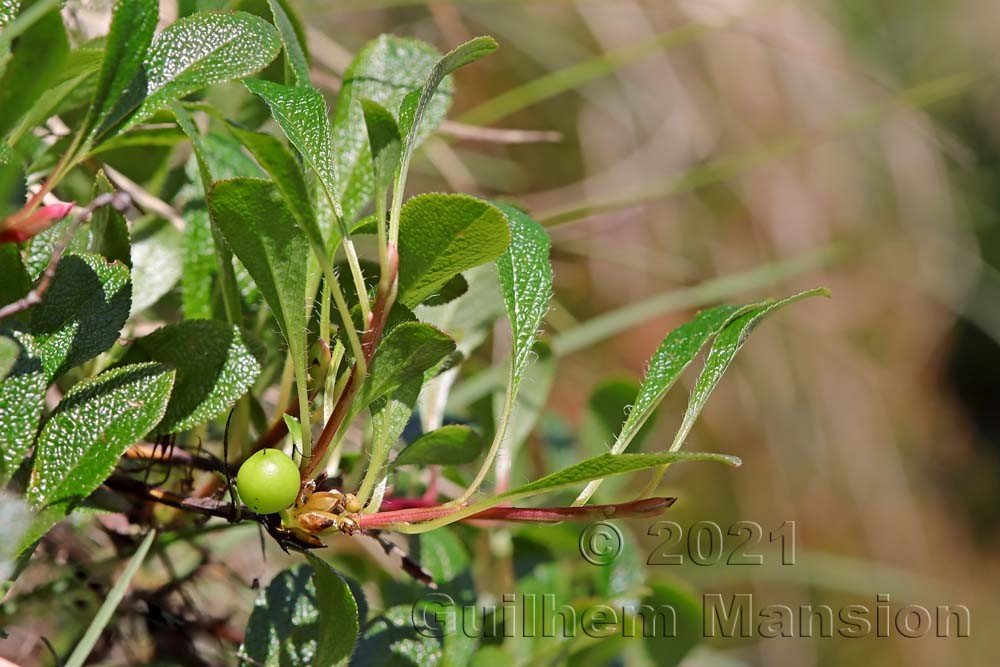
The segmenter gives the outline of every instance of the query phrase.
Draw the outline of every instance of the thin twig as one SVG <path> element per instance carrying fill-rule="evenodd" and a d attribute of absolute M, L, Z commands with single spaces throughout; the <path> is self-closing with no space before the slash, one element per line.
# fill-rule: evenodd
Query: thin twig
<path fill-rule="evenodd" d="M 68 247 L 80 224 L 97 209 L 104 206 L 110 205 L 120 212 L 126 211 L 131 204 L 131 197 L 125 192 L 102 193 L 96 197 L 79 213 L 72 220 L 65 230 L 52 252 L 50 259 L 37 284 L 29 293 L 22 298 L 0 308 L 0 321 L 41 302 L 42 298 L 50 286 L 56 271 L 58 263 Z"/>

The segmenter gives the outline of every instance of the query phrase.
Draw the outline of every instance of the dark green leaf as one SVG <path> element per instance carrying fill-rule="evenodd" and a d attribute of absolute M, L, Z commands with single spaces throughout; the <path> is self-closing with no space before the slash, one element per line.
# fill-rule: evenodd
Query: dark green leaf
<path fill-rule="evenodd" d="M 213 221 L 232 250 L 249 272 L 274 315 L 296 363 L 304 366 L 306 351 L 306 334 L 305 301 L 308 242 L 273 183 L 259 179 L 236 178 L 215 183 L 208 197 L 209 210 Z"/>
<path fill-rule="evenodd" d="M 411 308 L 437 292 L 459 272 L 495 260 L 509 247 L 511 238 L 503 213 L 491 204 L 467 195 L 451 195 L 432 193 L 411 198 L 403 207 L 399 233 L 399 260 L 398 300 Z"/>
<path fill-rule="evenodd" d="M 442 647 L 440 639 L 423 636 L 413 624 L 413 606 L 409 604 L 393 606 L 368 624 L 349 664 L 350 667 L 442 667 Z"/>
<path fill-rule="evenodd" d="M 165 327 L 132 342 L 125 362 L 144 360 L 159 362 L 176 369 L 175 388 L 165 415 L 157 428 L 158 433 L 172 433 L 186 430 L 224 414 L 251 386 L 261 370 L 260 363 L 251 351 L 242 332 L 237 327 L 215 320 L 189 320 L 178 324 Z"/>
<path fill-rule="evenodd" d="M 109 32 L 106 39 L 105 54 L 89 117 L 81 131 L 87 135 L 93 128 L 99 134 L 118 123 L 139 107 L 146 95 L 146 77 L 143 71 L 144 59 L 152 41 L 158 19 L 159 7 L 158 0 L 120 0 L 115 3 Z"/>
<path fill-rule="evenodd" d="M 0 81 L 0 138 L 4 137 L 17 123 L 23 114 L 29 111 L 38 98 L 54 83 L 63 67 L 69 51 L 69 45 L 59 8 L 55 7 L 46 12 L 27 28 L 15 44 Z"/>
<path fill-rule="evenodd" d="M 703 615 L 709 611 L 703 609 L 697 593 L 684 584 L 661 580 L 653 583 L 649 594 L 642 599 L 635 622 L 636 629 L 635 636 L 642 636 L 648 657 L 658 666 L 673 667 L 680 664 L 691 649 L 701 642 L 704 636 L 702 625 Z M 665 628 L 661 625 L 654 627 L 654 623 L 659 624 L 668 622 L 676 618 L 675 626 Z"/>
<path fill-rule="evenodd" d="M 112 369 L 96 377 L 82 381 L 66 394 L 39 435 L 27 496 L 35 508 L 51 506 L 61 509 L 81 500 L 98 488 L 111 473 L 125 449 L 153 429 L 164 415 L 170 395 L 175 371 L 159 364 L 139 364 Z"/>
<path fill-rule="evenodd" d="M 403 450 L 396 458 L 393 465 L 429 465 L 433 464 L 456 465 L 472 462 L 478 458 L 482 449 L 482 440 L 478 433 L 463 425 L 447 425 L 423 435 Z"/>
<path fill-rule="evenodd" d="M 275 119 L 291 143 L 316 173 L 325 189 L 336 202 L 338 177 L 333 160 L 334 148 L 326 103 L 322 95 L 315 89 L 309 86 L 286 86 L 258 79 L 248 79 L 243 82 L 249 90 L 267 103 Z"/>
<path fill-rule="evenodd" d="M 179 19 L 155 37 L 148 51 L 139 75 L 144 81 L 134 83 L 145 90 L 144 99 L 132 114 L 123 114 L 119 126 L 106 128 L 102 135 L 123 132 L 178 99 L 211 84 L 246 76 L 260 70 L 276 57 L 280 49 L 280 39 L 275 28 L 262 19 L 244 12 L 202 12 Z"/>
<path fill-rule="evenodd" d="M 244 129 L 230 124 L 229 129 L 250 152 L 269 175 L 302 229 L 314 243 L 324 246 L 322 231 L 318 227 L 307 184 L 296 159 L 282 142 L 273 136 Z"/>
<path fill-rule="evenodd" d="M 45 372 L 46 380 L 50 381 L 66 370 L 82 363 L 105 351 L 115 343 L 129 315 L 132 289 L 128 267 L 118 262 L 109 263 L 98 254 L 67 255 L 60 261 L 52 282 L 41 303 L 31 310 L 30 331 L 35 339 Z"/>
<path fill-rule="evenodd" d="M 458 537 L 450 529 L 442 529 L 419 535 L 419 562 L 432 576 L 436 584 L 441 585 L 452 581 L 468 569 L 470 565 L 470 557 L 468 551 Z"/>
<path fill-rule="evenodd" d="M 305 50 L 303 36 L 299 34 L 290 8 L 284 0 L 269 0 L 270 5 L 275 25 L 278 29 L 284 50 L 287 63 L 293 79 L 296 85 L 308 85 L 310 81 L 309 72 L 309 60 Z"/>
<path fill-rule="evenodd" d="M 428 306 L 437 306 L 444 305 L 451 302 L 467 293 L 469 288 L 468 282 L 462 274 L 457 274 L 445 283 L 436 294 L 431 295 L 423 301 L 421 305 Z"/>
<path fill-rule="evenodd" d="M 372 158 L 374 182 L 374 193 L 376 205 L 376 218 L 381 220 L 380 224 L 385 225 L 386 197 L 395 175 L 400 159 L 402 142 L 395 118 L 389 111 L 373 100 L 361 99 L 360 102 L 364 115 Z"/>
<path fill-rule="evenodd" d="M 401 183 L 405 176 L 412 155 L 422 131 L 422 120 L 439 86 L 447 75 L 462 67 L 486 56 L 497 48 L 497 42 L 491 37 L 477 37 L 455 48 L 440 59 L 431 70 L 418 98 L 409 93 L 402 103 L 400 124 L 406 138 L 401 159 Z"/>
<path fill-rule="evenodd" d="M 455 342 L 444 333 L 430 325 L 414 322 L 407 322 L 397 326 L 384 338 L 375 354 L 362 394 L 362 405 L 367 405 L 379 398 L 388 394 L 404 383 L 416 377 L 422 378 L 423 374 L 448 356 L 455 348 Z"/>
<path fill-rule="evenodd" d="M 89 252 L 101 255 L 112 261 L 119 261 L 131 268 L 132 264 L 129 233 L 124 216 L 111 206 L 104 206 L 93 213 L 89 226 L 90 240 L 88 248 Z M 101 169 L 96 176 L 93 194 L 93 198 L 116 191 Z"/>
<path fill-rule="evenodd" d="M 334 158 L 337 172 L 341 180 L 335 195 L 341 199 L 345 220 L 352 221 L 363 210 L 375 192 L 370 146 L 365 133 L 365 122 L 360 100 L 367 99 L 375 102 L 391 112 L 397 111 L 407 92 L 422 87 L 439 57 L 438 52 L 431 46 L 419 40 L 383 35 L 368 44 L 357 55 L 343 77 L 343 86 L 335 107 L 332 121 L 333 137 L 337 150 Z M 425 120 L 416 140 L 423 140 L 444 118 L 451 103 L 453 88 L 451 78 L 445 78 L 425 112 Z"/>
<path fill-rule="evenodd" d="M 1 339 L 15 344 L 15 361 L 4 378 L 0 382 L 0 481 L 6 480 L 17 470 L 34 441 L 42 410 L 44 396 L 48 385 L 39 354 L 30 336 L 22 333 L 13 333 L 10 338 Z"/>
<path fill-rule="evenodd" d="M 358 607 L 346 583 L 328 564 L 310 555 L 309 562 L 312 567 L 301 565 L 279 573 L 257 599 L 246 630 L 244 643 L 239 652 L 240 664 L 245 666 L 294 667 L 331 667 L 350 654 L 358 635 Z"/>
<path fill-rule="evenodd" d="M 358 639 L 359 624 L 358 619 L 358 606 L 346 581 L 325 561 L 311 554 L 307 554 L 307 559 L 314 572 L 313 579 L 315 587 L 319 618 L 317 637 L 318 644 L 313 665 L 319 667 L 336 665 L 339 661 L 350 656 Z"/>
<path fill-rule="evenodd" d="M 14 243 L 2 243 L 0 247 L 0 275 L 3 279 L 0 283 L 0 306 L 14 302 L 26 295 L 31 290 L 31 280 L 23 263 L 18 245 Z"/>

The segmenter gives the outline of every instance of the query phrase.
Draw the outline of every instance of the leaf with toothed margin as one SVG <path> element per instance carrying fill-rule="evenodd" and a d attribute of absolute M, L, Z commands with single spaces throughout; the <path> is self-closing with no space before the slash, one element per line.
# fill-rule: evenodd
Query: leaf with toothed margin
<path fill-rule="evenodd" d="M 129 268 L 120 262 L 109 262 L 102 256 L 90 254 L 72 254 L 61 258 L 50 287 L 39 304 L 30 311 L 29 330 L 37 345 L 47 381 L 51 381 L 65 371 L 94 357 L 111 347 L 117 340 L 130 312 L 132 289 Z"/>
<path fill-rule="evenodd" d="M 57 80 L 66 62 L 69 51 L 69 42 L 58 5 L 50 2 L 44 12 L 22 32 L 8 53 L 9 40 L 0 32 L 0 54 L 2 61 L 0 68 L 0 137 L 5 137 L 10 130 L 14 128 L 23 115 L 29 112 L 39 99 Z"/>
<path fill-rule="evenodd" d="M 48 384 L 41 359 L 31 336 L 22 332 L 7 332 L 10 337 L 0 338 L 6 347 L 14 347 L 7 352 L 13 356 L 12 362 L 0 383 L 0 482 L 5 481 L 18 469 L 34 441 L 42 412 L 44 398 Z"/>
<path fill-rule="evenodd" d="M 304 160 L 316 173 L 322 185 L 337 202 L 336 196 L 339 179 L 333 159 L 334 147 L 326 103 L 319 91 L 310 86 L 288 86 L 257 79 L 248 79 L 243 82 L 249 91 L 264 101 L 289 141 L 302 156 Z"/>
<path fill-rule="evenodd" d="M 306 335 L 305 302 L 308 243 L 293 215 L 272 182 L 253 178 L 236 178 L 215 182 L 208 196 L 208 205 L 212 220 L 237 258 L 243 263 L 273 313 L 295 363 L 304 369 L 306 357 Z"/>
<path fill-rule="evenodd" d="M 336 195 L 341 201 L 346 220 L 353 221 L 373 197 L 375 184 L 370 147 L 365 131 L 365 120 L 360 100 L 367 99 L 379 104 L 399 119 L 397 112 L 408 91 L 421 88 L 441 55 L 430 44 L 414 39 L 383 35 L 368 43 L 357 55 L 343 76 L 343 86 L 334 109 L 332 120 L 333 139 L 337 149 L 334 158 L 337 172 L 341 178 Z M 417 145 L 428 136 L 444 118 L 451 103 L 453 88 L 451 78 L 446 76 L 427 108 L 421 130 L 416 138 Z"/>
<path fill-rule="evenodd" d="M 497 259 L 510 245 L 511 235 L 503 213 L 496 207 L 485 201 L 466 195 L 430 193 L 410 198 L 403 207 L 399 232 L 399 256 L 398 301 L 411 308 L 439 292 L 445 285 L 461 272 Z"/>
<path fill-rule="evenodd" d="M 249 151 L 270 176 L 299 225 L 313 244 L 325 247 L 322 233 L 318 225 L 305 178 L 296 159 L 284 144 L 274 136 L 249 130 L 230 124 L 228 129 Z"/>
<path fill-rule="evenodd" d="M 468 426 L 455 424 L 444 426 L 424 434 L 404 449 L 393 462 L 393 466 L 408 465 L 458 465 L 475 461 L 482 452 L 482 438 Z"/>
<path fill-rule="evenodd" d="M 545 315 L 548 311 L 548 305 L 552 290 L 552 272 L 549 260 L 550 244 L 548 235 L 542 226 L 520 210 L 510 205 L 501 204 L 497 207 L 505 214 L 510 230 L 511 240 L 508 248 L 496 261 L 500 283 L 512 331 L 512 347 L 511 378 L 508 393 L 512 395 L 517 393 L 522 376 Z"/>
<path fill-rule="evenodd" d="M 248 623 L 244 642 L 238 654 L 239 664 L 248 666 L 271 665 L 286 667 L 332 667 L 351 654 L 358 639 L 359 622 L 358 605 L 346 581 L 326 561 L 307 553 L 309 566 L 299 565 L 279 573 L 259 596 Z"/>
<path fill-rule="evenodd" d="M 281 44 L 277 29 L 259 17 L 240 11 L 206 11 L 181 18 L 156 35 L 144 58 L 142 67 L 131 84 L 145 92 L 137 106 L 112 115 L 122 119 L 115 125 L 106 125 L 98 135 L 98 140 L 124 132 L 173 101 L 211 84 L 247 76 L 262 69 L 278 55 Z"/>
<path fill-rule="evenodd" d="M 406 139 L 401 160 L 402 170 L 406 169 L 420 133 L 423 117 L 444 77 L 458 69 L 474 62 L 493 52 L 497 47 L 497 43 L 492 37 L 480 36 L 460 45 L 445 55 L 435 64 L 423 85 L 419 95 L 414 92 L 408 93 L 401 104 L 400 115 L 400 128 Z"/>
<path fill-rule="evenodd" d="M 153 361 L 164 364 L 176 370 L 173 394 L 163 418 L 155 430 L 159 433 L 175 433 L 189 429 L 224 414 L 252 385 L 261 370 L 260 362 L 254 354 L 244 334 L 238 327 L 216 320 L 188 320 L 178 324 L 166 326 L 133 341 L 123 362 Z"/>
<path fill-rule="evenodd" d="M 771 314 L 788 305 L 815 296 L 830 296 L 830 292 L 822 287 L 793 295 L 777 301 L 769 301 L 745 311 L 729 321 L 719 333 L 714 342 L 690 397 L 681 426 L 670 449 L 675 450 L 682 445 L 709 398 L 733 360 L 756 326 Z"/>
<path fill-rule="evenodd" d="M 288 69 L 296 85 L 308 85 L 310 81 L 310 69 L 309 58 L 305 48 L 304 36 L 299 33 L 301 26 L 285 0 L 268 0 L 274 21 L 274 24 L 278 29 L 285 54 Z"/>
<path fill-rule="evenodd" d="M 650 360 L 638 394 L 619 433 L 613 452 L 618 453 L 624 450 L 642 426 L 651 415 L 686 367 L 696 358 L 704 346 L 735 317 L 753 307 L 753 305 L 721 305 L 698 313 L 693 320 L 682 325 L 668 334 Z"/>
<path fill-rule="evenodd" d="M 367 405 L 391 392 L 413 378 L 422 378 L 424 373 L 436 365 L 454 351 L 455 343 L 448 335 L 432 326 L 417 322 L 406 322 L 395 327 L 381 342 L 372 361 L 371 367 L 362 390 L 360 405 Z"/>
<path fill-rule="evenodd" d="M 146 77 L 142 75 L 145 56 L 152 42 L 159 14 L 159 0 L 131 0 L 116 2 L 113 11 L 98 82 L 92 102 L 90 114 L 82 131 L 87 134 L 92 131 L 97 135 L 122 120 L 141 105 L 146 95 Z"/>
<path fill-rule="evenodd" d="M 34 464 L 26 494 L 29 501 L 35 508 L 55 507 L 63 508 L 80 501 L 99 487 L 111 473 L 125 449 L 152 430 L 165 414 L 174 380 L 174 370 L 160 364 L 151 363 L 131 365 L 113 369 L 79 383 L 65 395 L 39 434 Z"/>

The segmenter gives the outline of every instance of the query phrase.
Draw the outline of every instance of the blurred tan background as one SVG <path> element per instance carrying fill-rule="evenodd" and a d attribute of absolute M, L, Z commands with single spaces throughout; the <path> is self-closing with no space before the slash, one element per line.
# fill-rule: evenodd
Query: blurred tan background
<path fill-rule="evenodd" d="M 733 586 L 780 604 L 875 604 L 876 593 L 891 593 L 893 604 L 965 604 L 972 612 L 970 639 L 906 638 L 727 640 L 713 644 L 744 665 L 925 665 L 998 664 L 997 643 L 990 635 L 1000 622 L 997 603 L 1000 404 L 1000 237 L 998 233 L 1000 101 L 996 84 L 1000 4 L 980 1 L 542 0 L 521 2 L 304 1 L 318 83 L 334 88 L 350 54 L 379 31 L 418 36 L 445 49 L 478 33 L 494 34 L 502 49 L 485 63 L 459 73 L 454 119 L 488 127 L 559 133 L 561 140 L 526 132 L 483 137 L 456 125 L 425 151 L 413 189 L 457 189 L 518 200 L 549 226 L 554 244 L 557 301 L 547 324 L 552 333 L 628 304 L 641 325 L 561 360 L 550 407 L 558 419 L 578 427 L 591 388 L 609 372 L 640 374 L 663 334 L 701 304 L 828 285 L 835 298 L 797 305 L 762 327 L 715 394 L 687 447 L 740 454 L 746 463 L 738 472 L 695 466 L 671 477 L 678 521 L 753 519 L 767 528 L 796 520 L 799 552 L 795 568 L 765 568 L 747 575 L 694 568 L 685 576 L 711 590 Z M 668 443 L 684 408 L 685 390 L 669 395 L 647 449 Z"/>

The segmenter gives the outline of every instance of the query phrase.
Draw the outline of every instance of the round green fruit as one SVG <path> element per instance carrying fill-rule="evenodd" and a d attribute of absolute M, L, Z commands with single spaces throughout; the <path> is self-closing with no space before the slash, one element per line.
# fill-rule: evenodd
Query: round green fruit
<path fill-rule="evenodd" d="M 298 468 L 292 459 L 278 449 L 263 449 L 252 456 L 243 463 L 238 471 L 236 483 L 240 498 L 253 511 L 260 514 L 271 514 L 286 509 L 295 501 L 299 492 L 301 479 Z"/>

